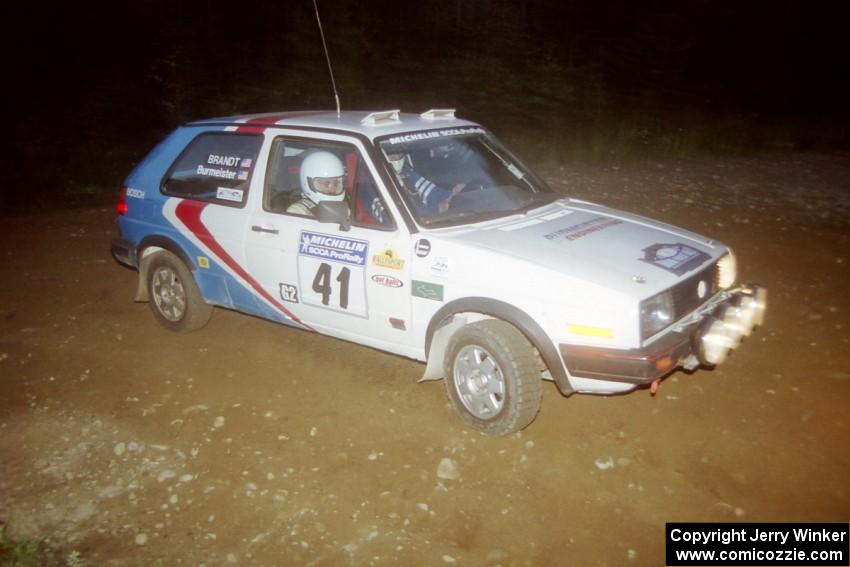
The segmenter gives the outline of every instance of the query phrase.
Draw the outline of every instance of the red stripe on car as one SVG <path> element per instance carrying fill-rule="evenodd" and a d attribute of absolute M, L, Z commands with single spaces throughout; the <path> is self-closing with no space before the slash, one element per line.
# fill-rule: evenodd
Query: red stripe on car
<path fill-rule="evenodd" d="M 244 124 L 239 126 L 236 130 L 237 133 L 262 133 L 266 128 L 276 126 L 279 121 L 288 119 L 325 114 L 325 111 L 310 111 L 308 112 L 295 112 L 260 116 L 248 119 Z"/>
<path fill-rule="evenodd" d="M 201 221 L 201 214 L 208 203 L 195 201 L 183 200 L 176 206 L 175 213 L 178 219 L 222 261 L 235 272 L 258 293 L 291 320 L 305 327 L 309 330 L 313 330 L 302 322 L 278 301 L 264 290 L 260 284 L 251 276 L 229 255 Z"/>

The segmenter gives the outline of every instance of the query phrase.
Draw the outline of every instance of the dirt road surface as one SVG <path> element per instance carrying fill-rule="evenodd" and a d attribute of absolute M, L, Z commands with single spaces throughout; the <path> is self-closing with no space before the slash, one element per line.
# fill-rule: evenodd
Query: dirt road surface
<path fill-rule="evenodd" d="M 728 242 L 737 253 L 740 279 L 763 283 L 771 294 L 766 322 L 721 368 L 670 375 L 654 397 L 646 390 L 618 397 L 561 396 L 553 384 L 545 384 L 542 410 L 534 423 L 519 434 L 493 440 L 465 430 L 449 408 L 441 382 L 415 383 L 424 367 L 413 361 L 220 309 L 205 329 L 179 336 L 158 326 L 146 305 L 132 302 L 136 273 L 117 264 L 108 254 L 115 221 L 111 206 L 4 214 L 0 226 L 0 518 L 9 537 L 44 539 L 45 561 L 63 565 L 73 551 L 89 565 L 662 565 L 665 521 L 849 521 L 850 513 L 850 156 L 793 154 L 759 158 L 734 158 L 547 170 L 542 173 L 559 191 L 668 221 Z"/>

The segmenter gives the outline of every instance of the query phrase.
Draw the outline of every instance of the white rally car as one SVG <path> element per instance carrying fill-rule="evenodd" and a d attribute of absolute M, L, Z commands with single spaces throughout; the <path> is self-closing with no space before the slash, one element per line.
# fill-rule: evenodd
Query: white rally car
<path fill-rule="evenodd" d="M 646 218 L 556 194 L 481 125 L 455 118 L 453 110 L 431 110 L 420 115 L 392 112 L 299 112 L 212 119 L 185 124 L 161 142 L 127 178 L 118 207 L 119 236 L 111 244 L 114 256 L 140 272 L 136 301 L 148 301 L 157 320 L 174 331 L 190 331 L 206 325 L 214 305 L 229 308 L 426 362 L 423 379 L 443 378 L 452 404 L 467 425 L 488 435 L 504 435 L 527 426 L 539 411 L 542 379 L 551 379 L 565 396 L 574 392 L 611 394 L 654 385 L 675 369 L 717 365 L 764 318 L 766 291 L 755 285 L 735 287 L 736 259 L 725 245 L 708 238 Z"/>

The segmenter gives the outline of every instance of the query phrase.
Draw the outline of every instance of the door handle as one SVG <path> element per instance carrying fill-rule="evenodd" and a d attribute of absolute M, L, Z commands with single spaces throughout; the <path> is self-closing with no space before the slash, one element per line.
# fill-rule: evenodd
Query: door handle
<path fill-rule="evenodd" d="M 279 230 L 275 228 L 271 227 L 261 226 L 257 225 L 253 225 L 251 228 L 252 231 L 261 233 L 274 234 L 279 234 Z"/>

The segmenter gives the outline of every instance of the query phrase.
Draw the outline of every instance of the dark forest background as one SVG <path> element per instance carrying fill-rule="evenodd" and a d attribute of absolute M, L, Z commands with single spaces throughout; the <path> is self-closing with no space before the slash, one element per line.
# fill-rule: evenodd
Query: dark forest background
<path fill-rule="evenodd" d="M 431 107 L 455 107 L 460 116 L 482 122 L 515 147 L 530 163 L 633 160 L 650 157 L 799 150 L 832 150 L 850 147 L 848 70 L 850 3 L 791 0 L 572 1 L 536 0 L 420 0 L 416 2 L 321 0 L 319 6 L 343 109 L 391 109 L 419 112 Z M 71 199 L 114 192 L 127 172 L 160 139 L 183 121 L 214 116 L 296 109 L 333 109 L 334 102 L 312 0 L 216 2 L 142 2 L 76 2 L 18 7 L 9 11 L 3 49 L 8 66 L 3 94 L 14 131 L 3 143 L 5 203 L 61 193 Z"/>

